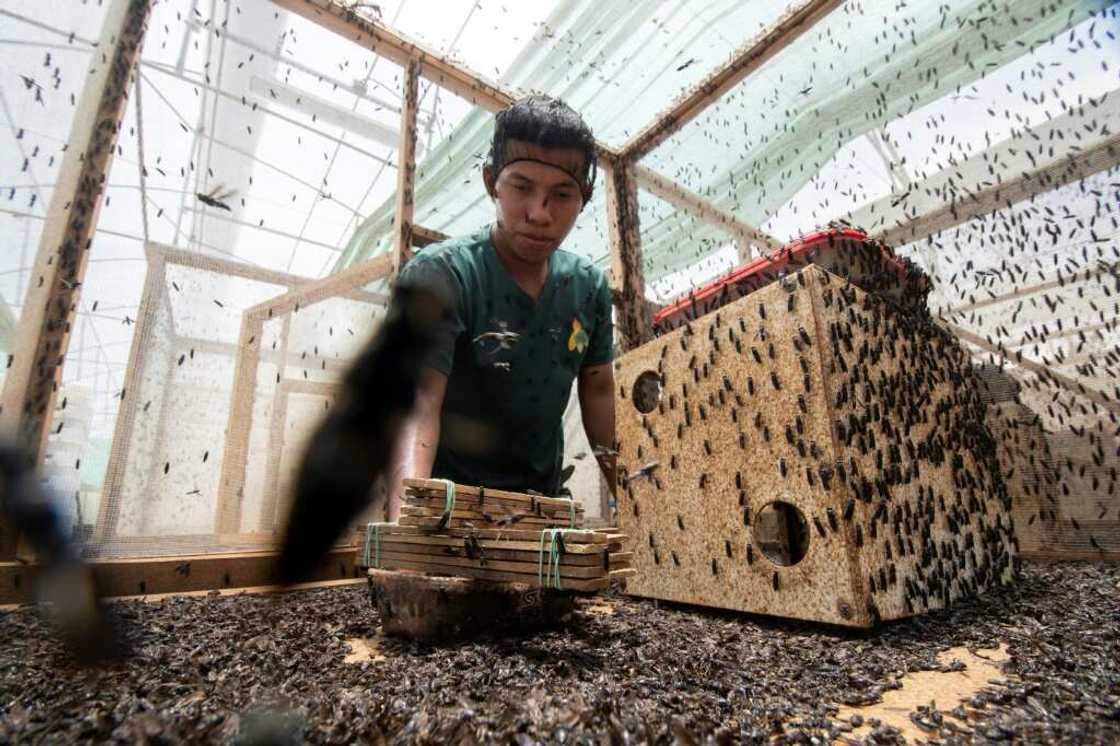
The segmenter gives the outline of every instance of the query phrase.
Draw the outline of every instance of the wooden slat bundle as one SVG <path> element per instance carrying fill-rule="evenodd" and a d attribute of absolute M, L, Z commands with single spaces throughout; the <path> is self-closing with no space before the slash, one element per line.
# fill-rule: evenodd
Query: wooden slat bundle
<path fill-rule="evenodd" d="M 515 582 L 574 591 L 599 591 L 607 588 L 612 580 L 632 575 L 632 553 L 624 549 L 626 537 L 612 529 L 601 531 L 582 529 L 583 509 L 569 500 L 455 485 L 453 505 L 441 480 L 406 480 L 406 490 L 401 519 L 397 524 L 371 524 L 362 557 L 368 566 L 385 570 L 408 570 L 502 582 Z"/>

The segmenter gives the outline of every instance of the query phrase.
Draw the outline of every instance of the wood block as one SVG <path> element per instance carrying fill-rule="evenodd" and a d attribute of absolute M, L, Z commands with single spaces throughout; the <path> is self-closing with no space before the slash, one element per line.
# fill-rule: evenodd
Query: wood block
<path fill-rule="evenodd" d="M 433 534 L 411 527 L 396 526 L 391 529 L 386 529 L 382 535 L 382 542 L 410 543 L 454 547 L 463 547 L 466 537 L 470 536 L 484 549 L 529 551 L 538 553 L 540 546 L 539 540 L 530 540 L 500 536 L 496 537 L 475 536 L 483 532 L 474 532 L 467 530 L 454 530 Z M 606 551 L 621 551 L 622 542 L 612 542 L 578 543 L 569 539 L 565 544 L 565 553 L 570 554 L 586 554 L 594 556 Z M 516 532 L 520 534 L 536 534 L 539 538 L 539 532 Z M 511 533 L 509 532 L 490 532 L 494 533 Z"/>
<path fill-rule="evenodd" d="M 417 526 L 395 525 L 384 530 L 384 535 L 401 535 L 442 536 L 462 539 L 469 536 L 480 539 L 504 540 L 529 542 L 536 546 L 540 543 L 541 531 L 516 528 L 463 528 L 453 527 L 440 530 L 437 534 L 428 528 Z M 566 533 L 563 540 L 572 552 L 571 545 L 592 544 L 605 545 L 626 540 L 625 536 L 617 534 L 585 529 Z M 361 541 L 365 539 L 363 532 Z"/>
<path fill-rule="evenodd" d="M 564 498 L 554 498 L 487 488 L 470 485 L 456 484 L 456 499 L 464 498 L 483 499 L 500 498 L 506 500 L 531 506 L 539 504 L 544 506 L 567 509 L 570 501 Z M 417 493 L 443 500 L 445 493 L 445 484 L 442 480 L 408 478 L 403 480 L 403 484 L 409 494 Z M 582 506 L 576 501 L 576 512 L 583 511 Z"/>
<path fill-rule="evenodd" d="M 968 356 L 952 337 L 923 316 L 905 312 L 812 265 L 643 346 L 616 361 L 618 429 L 620 444 L 619 522 L 621 531 L 632 538 L 636 573 L 626 588 L 634 595 L 860 627 L 941 607 L 1013 578 L 1014 552 L 1008 497 Z"/>
<path fill-rule="evenodd" d="M 534 588 L 527 584 L 501 583 L 457 577 L 435 577 L 413 572 L 370 570 L 369 575 L 372 600 L 379 610 L 385 634 L 427 641 L 450 640 L 481 633 L 492 634 L 529 633 L 563 624 L 574 609 L 574 595 L 567 592 Z"/>
<path fill-rule="evenodd" d="M 460 540 L 457 545 L 417 544 L 392 538 L 382 541 L 382 551 L 392 551 L 418 553 L 451 557 L 466 557 L 480 552 L 485 560 L 508 560 L 524 562 L 538 562 L 540 552 L 536 549 L 504 549 L 482 546 L 474 547 L 469 551 Z M 613 551 L 604 550 L 591 554 L 577 554 L 568 552 L 563 555 L 564 565 L 612 568 L 624 564 L 629 565 L 633 558 L 633 552 Z"/>

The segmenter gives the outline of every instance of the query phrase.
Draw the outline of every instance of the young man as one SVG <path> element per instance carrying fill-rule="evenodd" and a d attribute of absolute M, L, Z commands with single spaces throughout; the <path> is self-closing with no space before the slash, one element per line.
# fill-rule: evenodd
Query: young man
<path fill-rule="evenodd" d="M 460 483 L 554 495 L 560 490 L 563 445 L 562 416 L 576 380 L 585 431 L 597 455 L 613 447 L 615 428 L 612 353 L 611 295 L 603 273 L 589 262 L 559 248 L 591 196 L 596 170 L 593 134 L 578 114 L 558 99 L 530 95 L 497 114 L 489 158 L 483 169 L 484 184 L 496 207 L 496 222 L 476 233 L 424 248 L 403 268 L 396 286 L 425 289 L 443 301 L 444 311 L 437 344 L 422 375 L 415 408 L 390 471 L 388 519 L 398 519 L 402 477 L 441 477 Z M 614 481 L 613 459 L 599 458 L 611 486 Z"/>

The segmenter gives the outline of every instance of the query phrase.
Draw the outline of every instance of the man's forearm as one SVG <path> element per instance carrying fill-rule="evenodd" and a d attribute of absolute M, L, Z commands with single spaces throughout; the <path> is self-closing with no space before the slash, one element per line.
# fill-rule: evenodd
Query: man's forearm
<path fill-rule="evenodd" d="M 396 521 L 399 517 L 403 494 L 403 480 L 407 478 L 430 478 L 439 439 L 440 424 L 438 415 L 433 417 L 426 412 L 413 412 L 404 428 L 403 437 L 394 455 L 393 468 L 389 471 L 387 513 L 389 521 Z"/>
<path fill-rule="evenodd" d="M 613 389 L 600 389 L 593 391 L 586 391 L 581 398 L 581 408 L 585 433 L 606 479 L 613 495 L 616 488 L 616 455 L 614 449 L 616 428 Z"/>

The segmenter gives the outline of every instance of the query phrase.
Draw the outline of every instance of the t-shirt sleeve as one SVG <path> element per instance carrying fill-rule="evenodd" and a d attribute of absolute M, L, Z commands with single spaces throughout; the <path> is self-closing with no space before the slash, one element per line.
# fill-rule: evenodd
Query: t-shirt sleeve
<path fill-rule="evenodd" d="M 613 360 L 613 325 L 612 314 L 613 306 L 611 294 L 606 278 L 599 272 L 598 284 L 593 301 L 595 306 L 593 324 L 587 351 L 582 362 L 583 367 L 608 363 Z"/>
<path fill-rule="evenodd" d="M 456 342 L 465 329 L 462 315 L 463 305 L 461 284 L 447 263 L 439 257 L 424 257 L 420 255 L 408 262 L 401 270 L 395 287 L 426 291 L 431 293 L 444 307 L 432 350 L 425 365 L 449 376 L 453 367 Z"/>

